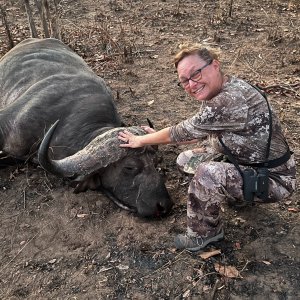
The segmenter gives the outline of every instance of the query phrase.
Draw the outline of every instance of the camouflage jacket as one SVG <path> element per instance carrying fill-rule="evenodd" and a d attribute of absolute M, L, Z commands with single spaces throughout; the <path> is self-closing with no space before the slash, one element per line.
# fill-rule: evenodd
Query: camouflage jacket
<path fill-rule="evenodd" d="M 209 137 L 213 139 L 218 136 L 221 137 L 226 146 L 229 148 L 233 155 L 240 164 L 255 163 L 261 162 L 266 160 L 266 155 L 269 133 L 270 116 L 266 99 L 253 87 L 243 80 L 233 77 L 229 77 L 229 79 L 224 85 L 220 93 L 210 100 L 204 102 L 199 112 L 190 118 L 170 128 L 170 136 L 172 142 L 180 142 L 195 139 L 203 139 Z M 289 148 L 286 140 L 283 134 L 279 119 L 272 110 L 272 136 L 270 149 L 269 160 L 278 158 L 287 152 Z M 295 168 L 285 164 L 285 165 L 273 169 L 272 171 L 280 171 L 282 175 L 295 175 Z M 215 144 L 215 152 L 224 153 L 224 150 L 218 141 Z"/>

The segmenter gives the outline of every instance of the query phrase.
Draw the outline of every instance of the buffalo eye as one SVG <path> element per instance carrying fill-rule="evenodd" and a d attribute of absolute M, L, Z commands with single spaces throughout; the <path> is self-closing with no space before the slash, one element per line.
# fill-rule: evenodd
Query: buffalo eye
<path fill-rule="evenodd" d="M 126 167 L 125 165 L 123 169 L 124 173 L 129 174 L 135 175 L 139 173 L 140 172 L 140 168 L 138 166 L 132 165 L 127 165 Z"/>
<path fill-rule="evenodd" d="M 130 171 L 134 171 L 132 170 L 137 169 L 133 166 L 125 166 L 124 169 Z"/>

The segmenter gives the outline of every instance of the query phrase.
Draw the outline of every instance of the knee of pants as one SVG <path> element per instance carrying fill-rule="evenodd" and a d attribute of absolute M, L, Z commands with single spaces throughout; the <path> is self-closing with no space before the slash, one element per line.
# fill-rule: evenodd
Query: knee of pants
<path fill-rule="evenodd" d="M 181 152 L 178 156 L 176 160 L 176 162 L 177 166 L 181 169 L 185 168 L 184 167 L 189 161 L 193 155 L 193 154 L 192 150 L 186 150 L 188 151 Z"/>
<path fill-rule="evenodd" d="M 208 162 L 206 163 L 201 163 L 198 167 L 193 179 L 190 184 L 189 189 L 189 193 L 195 194 L 199 199 L 210 196 L 221 201 L 225 197 L 232 200 L 235 199 L 243 200 L 243 192 L 242 188 L 243 182 L 241 177 L 235 166 L 224 162 Z"/>
<path fill-rule="evenodd" d="M 218 162 L 209 162 L 205 163 L 201 163 L 198 167 L 196 173 L 194 177 L 194 182 L 196 182 L 201 185 L 202 185 L 206 188 L 211 189 L 220 188 L 220 187 L 225 185 L 226 183 L 226 168 L 222 163 Z"/>

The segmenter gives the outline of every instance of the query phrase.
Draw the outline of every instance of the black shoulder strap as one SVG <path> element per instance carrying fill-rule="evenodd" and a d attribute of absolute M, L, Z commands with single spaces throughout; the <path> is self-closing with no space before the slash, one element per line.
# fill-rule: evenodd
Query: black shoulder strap
<path fill-rule="evenodd" d="M 225 153 L 227 156 L 229 161 L 234 164 L 234 165 L 239 172 L 242 177 L 243 177 L 243 173 L 237 161 L 233 156 L 230 150 L 224 143 L 220 137 L 218 137 L 219 141 L 221 144 L 223 148 Z"/>
<path fill-rule="evenodd" d="M 260 163 L 256 163 L 242 164 L 246 166 L 257 167 L 275 168 L 288 161 L 291 156 L 292 153 L 289 148 L 288 151 L 282 156 L 276 159 L 268 161 L 270 150 L 271 141 L 272 135 L 272 123 L 273 125 L 272 113 L 266 94 L 257 87 L 255 85 L 249 84 L 258 91 L 265 99 L 267 103 L 269 114 L 269 135 L 267 145 L 266 156 L 266 160 Z M 230 150 L 224 143 L 220 137 L 218 137 L 219 141 L 223 147 L 224 151 L 227 156 L 229 161 L 233 163 L 241 175 L 242 175 L 242 171 L 237 161 L 233 156 Z"/>

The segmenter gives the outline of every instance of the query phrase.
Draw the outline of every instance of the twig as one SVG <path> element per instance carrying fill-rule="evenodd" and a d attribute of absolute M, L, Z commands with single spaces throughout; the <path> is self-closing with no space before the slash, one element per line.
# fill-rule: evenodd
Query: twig
<path fill-rule="evenodd" d="M 213 300 L 217 289 L 218 287 L 218 285 L 220 281 L 218 278 L 215 283 L 210 296 L 210 300 Z"/>
<path fill-rule="evenodd" d="M 231 0 L 230 3 L 229 11 L 228 16 L 231 17 L 232 17 L 232 10 L 233 4 L 233 0 Z"/>
<path fill-rule="evenodd" d="M 216 272 L 212 272 L 205 274 L 201 276 L 200 275 L 196 277 L 195 278 L 192 284 L 189 284 L 187 288 L 184 290 L 182 294 L 185 294 L 183 293 L 187 292 L 191 285 L 194 287 L 199 281 L 205 277 L 210 276 L 208 275 L 219 274 Z M 178 296 L 174 299 L 178 299 L 180 297 Z"/>
<path fill-rule="evenodd" d="M 241 52 L 240 48 L 232 61 L 231 65 L 230 65 L 229 69 L 231 69 L 237 60 L 238 59 L 239 59 Z"/>
<path fill-rule="evenodd" d="M 22 214 L 22 212 L 20 213 L 15 214 L 5 218 L 1 218 L 1 221 L 4 221 L 9 219 L 20 215 L 21 214 Z"/>
<path fill-rule="evenodd" d="M 78 29 L 79 30 L 83 29 L 82 28 L 78 26 L 74 23 L 71 21 L 67 19 L 64 21 L 66 22 L 73 26 L 73 27 Z"/>
<path fill-rule="evenodd" d="M 24 189 L 23 192 L 23 208 L 26 209 L 26 189 Z"/>
<path fill-rule="evenodd" d="M 181 0 L 178 0 L 177 7 L 176 11 L 175 16 L 179 16 L 180 12 L 179 13 L 180 9 Z"/>
<path fill-rule="evenodd" d="M 250 261 L 247 260 L 246 264 L 244 266 L 240 272 L 240 273 L 244 271 L 244 270 L 250 262 Z"/>
<path fill-rule="evenodd" d="M 134 55 L 140 54 L 143 53 L 154 52 L 157 50 L 149 49 L 144 49 L 146 50 L 142 50 L 132 51 L 131 54 Z M 124 51 L 123 53 L 115 53 L 106 55 L 109 57 L 118 56 L 122 56 L 124 55 Z"/>
<path fill-rule="evenodd" d="M 51 187 L 47 184 L 49 183 L 45 181 L 43 182 L 47 189 L 47 193 L 48 192 L 52 191 Z M 46 176 L 45 176 L 48 181 L 49 181 L 48 177 Z"/>
<path fill-rule="evenodd" d="M 270 16 L 266 11 L 263 6 L 261 6 L 258 2 L 258 5 L 265 14 L 268 19 Z"/>
<path fill-rule="evenodd" d="M 181 259 L 178 259 L 179 256 L 184 252 L 186 251 L 184 250 L 182 251 L 175 257 L 173 261 L 169 261 L 165 264 L 159 268 L 155 270 L 150 274 L 148 274 L 140 278 L 141 279 L 143 279 L 154 274 L 155 274 L 166 267 L 170 265 L 175 263 Z"/>
<path fill-rule="evenodd" d="M 31 238 L 26 242 L 22 248 L 18 251 L 16 255 L 12 258 L 0 269 L 0 273 L 12 263 L 20 254 L 25 248 L 26 247 L 48 226 L 51 222 L 51 221 L 45 225 Z M 56 236 L 60 229 L 58 228 L 54 235 L 52 239 Z M 75 217 L 74 215 L 74 217 L 70 219 L 67 223 L 67 224 L 71 222 Z"/>
<path fill-rule="evenodd" d="M 249 69 L 250 71 L 254 73 L 260 78 L 261 74 L 257 71 L 255 70 L 258 68 L 255 68 L 254 63 L 257 61 L 255 61 L 251 63 L 247 57 L 243 60 L 245 61 L 241 61 L 245 67 Z"/>
<path fill-rule="evenodd" d="M 10 259 L 8 263 L 3 266 L 0 270 L 0 274 L 7 266 L 8 268 L 8 265 L 14 261 L 25 248 L 34 238 L 40 234 L 40 231 L 38 232 L 26 243 L 24 245 L 17 253 L 12 259 Z"/>
<path fill-rule="evenodd" d="M 280 89 L 288 91 L 294 93 L 297 98 L 300 98 L 300 95 L 294 88 L 300 87 L 300 83 L 298 82 L 299 83 L 287 84 L 284 83 L 280 84 L 275 84 L 267 86 L 263 86 L 258 84 L 257 86 L 261 89 L 266 91 L 274 89 Z"/>
<path fill-rule="evenodd" d="M 18 216 L 20 215 L 17 215 L 16 218 L 15 224 L 14 224 L 11 236 L 11 249 L 12 251 L 13 245 L 14 235 L 15 231 L 18 221 Z"/>
<path fill-rule="evenodd" d="M 259 86 L 260 88 L 265 89 L 271 89 L 276 88 L 280 87 L 278 88 L 283 88 L 290 87 L 288 88 L 300 87 L 300 82 L 296 82 L 298 83 L 289 84 L 285 83 L 279 84 L 275 84 L 267 86 Z"/>

